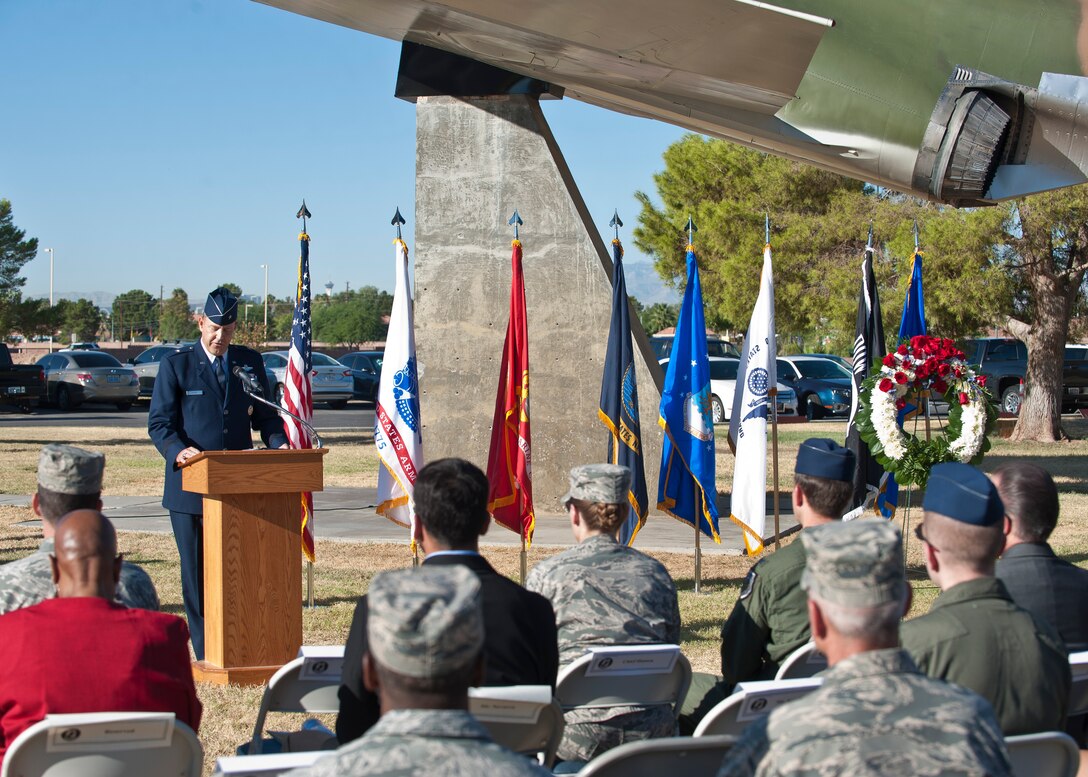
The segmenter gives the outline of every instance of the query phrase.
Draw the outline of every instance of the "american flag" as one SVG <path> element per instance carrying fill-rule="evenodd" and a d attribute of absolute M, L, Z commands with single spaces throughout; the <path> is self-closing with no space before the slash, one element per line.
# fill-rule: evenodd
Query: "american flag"
<path fill-rule="evenodd" d="M 285 409 L 311 423 L 313 416 L 312 387 L 311 383 L 312 367 L 312 343 L 309 256 L 309 237 L 304 230 L 299 236 L 301 252 L 300 256 L 295 306 L 291 334 L 291 341 L 282 404 Z M 301 499 L 301 527 L 303 551 L 310 562 L 314 561 L 315 555 L 313 524 L 313 501 L 311 492 L 303 492 Z M 312 445 L 308 431 L 295 419 L 285 416 L 283 421 L 291 449 L 310 449 Z"/>

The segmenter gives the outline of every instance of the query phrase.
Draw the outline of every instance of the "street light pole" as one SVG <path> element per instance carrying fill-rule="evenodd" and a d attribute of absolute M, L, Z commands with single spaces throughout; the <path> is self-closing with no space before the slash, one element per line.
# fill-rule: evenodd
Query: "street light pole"
<path fill-rule="evenodd" d="M 269 264 L 263 264 L 259 266 L 264 269 L 264 321 L 265 335 L 267 338 L 268 318 L 268 276 Z"/>
<path fill-rule="evenodd" d="M 43 250 L 50 255 L 50 265 L 49 298 L 50 308 L 52 308 L 54 304 L 54 248 L 44 248 Z M 49 338 L 49 352 L 52 353 L 53 349 L 53 334 L 51 330 Z"/>

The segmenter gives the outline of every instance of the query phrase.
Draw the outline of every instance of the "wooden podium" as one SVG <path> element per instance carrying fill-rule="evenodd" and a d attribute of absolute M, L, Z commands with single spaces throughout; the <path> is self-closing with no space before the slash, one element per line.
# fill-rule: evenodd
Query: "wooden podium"
<path fill-rule="evenodd" d="M 290 450 L 206 451 L 188 461 L 182 472 L 182 489 L 203 495 L 205 660 L 192 664 L 196 682 L 262 684 L 284 664 L 295 658 L 302 643 L 301 545 L 301 492 L 323 489 L 323 449 Z"/>

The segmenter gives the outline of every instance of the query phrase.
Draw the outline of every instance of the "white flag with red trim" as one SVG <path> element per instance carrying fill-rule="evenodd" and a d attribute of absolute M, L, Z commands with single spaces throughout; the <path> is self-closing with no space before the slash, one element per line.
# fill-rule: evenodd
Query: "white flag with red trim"
<path fill-rule="evenodd" d="M 375 411 L 375 443 L 381 462 L 378 479 L 377 512 L 394 522 L 411 528 L 413 542 L 417 535 L 412 495 L 418 470 L 423 466 L 423 455 L 412 303 L 408 273 L 408 250 L 404 241 L 398 237 L 394 242 L 397 266 L 394 296 Z"/>

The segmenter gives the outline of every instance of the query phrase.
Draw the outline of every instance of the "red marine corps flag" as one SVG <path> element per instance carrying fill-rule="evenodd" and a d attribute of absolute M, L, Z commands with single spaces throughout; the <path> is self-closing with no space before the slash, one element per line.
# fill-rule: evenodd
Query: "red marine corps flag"
<path fill-rule="evenodd" d="M 502 358 L 487 469 L 487 477 L 490 485 L 488 508 L 496 522 L 519 534 L 523 541 L 523 551 L 531 542 L 535 524 L 531 482 L 528 343 L 521 242 L 518 238 L 517 226 L 523 223 L 516 210 L 509 223 L 515 225 L 512 258 L 512 275 L 509 319 Z"/>

